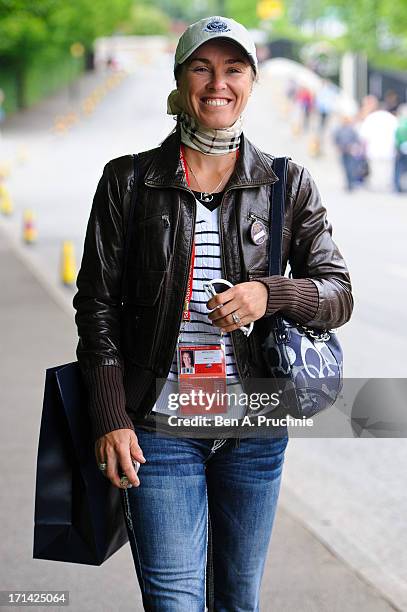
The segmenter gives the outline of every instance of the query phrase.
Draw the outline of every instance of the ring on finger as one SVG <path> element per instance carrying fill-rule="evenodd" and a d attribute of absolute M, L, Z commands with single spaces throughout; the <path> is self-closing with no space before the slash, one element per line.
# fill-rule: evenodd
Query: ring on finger
<path fill-rule="evenodd" d="M 239 316 L 236 311 L 232 313 L 232 318 L 235 324 L 237 325 L 241 325 L 241 321 Z"/>

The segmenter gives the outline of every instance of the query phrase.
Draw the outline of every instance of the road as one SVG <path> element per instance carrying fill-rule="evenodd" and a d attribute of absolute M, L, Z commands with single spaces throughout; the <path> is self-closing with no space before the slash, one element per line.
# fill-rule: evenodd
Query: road
<path fill-rule="evenodd" d="M 92 196 L 104 165 L 109 159 L 127 153 L 152 148 L 166 137 L 175 121 L 166 114 L 166 97 L 173 86 L 170 56 L 164 56 L 152 64 L 138 67 L 102 100 L 93 114 L 81 120 L 64 134 L 56 134 L 51 131 L 56 109 L 60 104 L 61 112 L 73 104 L 58 98 L 6 124 L 3 137 L 3 151 L 13 161 L 22 149 L 27 152 L 26 162 L 14 163 L 8 185 L 15 202 L 15 216 L 1 221 L 2 226 L 17 244 L 19 240 L 22 210 L 33 207 L 38 217 L 39 239 L 37 245 L 16 247 L 68 314 L 74 315 L 70 303 L 75 290 L 59 287 L 58 273 L 62 240 L 73 240 L 79 264 Z M 355 306 L 353 317 L 339 332 L 345 355 L 345 375 L 349 378 L 405 378 L 404 345 L 406 340 L 407 312 L 405 307 L 407 268 L 404 236 L 407 218 L 407 197 L 362 190 L 349 195 L 342 190 L 342 175 L 331 145 L 327 145 L 325 156 L 317 159 L 309 157 L 306 137 L 293 138 L 289 119 L 281 111 L 281 83 L 264 69 L 245 114 L 245 135 L 261 148 L 276 155 L 287 155 L 309 168 L 317 183 L 334 229 L 333 235 L 349 266 L 354 290 Z M 361 575 L 377 587 L 401 609 L 407 609 L 407 540 L 406 531 L 407 501 L 405 474 L 407 462 L 407 450 L 404 439 L 339 438 L 303 439 L 293 436 L 287 449 L 281 501 L 284 507 Z M 83 86 L 82 97 L 95 83 L 90 79 Z"/>

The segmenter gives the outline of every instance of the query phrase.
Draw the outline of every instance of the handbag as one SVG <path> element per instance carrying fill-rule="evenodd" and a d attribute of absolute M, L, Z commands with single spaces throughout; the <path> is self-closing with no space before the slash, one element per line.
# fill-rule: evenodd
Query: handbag
<path fill-rule="evenodd" d="M 104 476 L 97 466 L 92 439 L 91 424 L 87 408 L 88 394 L 82 378 L 79 363 L 77 361 L 46 369 L 46 374 L 37 458 L 34 523 L 33 558 L 93 565 L 100 565 L 128 541 L 128 535 L 122 507 L 121 491 Z M 137 155 L 133 155 L 134 176 L 127 228 L 131 227 L 137 193 L 138 173 Z M 124 259 L 121 283 L 121 295 L 123 298 L 129 246 L 130 231 L 125 231 Z"/>
<path fill-rule="evenodd" d="M 302 325 L 280 314 L 267 317 L 267 331 L 261 347 L 270 376 L 279 380 L 281 387 L 281 402 L 288 413 L 297 418 L 309 417 L 333 405 L 342 389 L 343 381 L 343 352 L 336 334 L 333 330 L 322 330 Z M 282 235 L 286 196 L 288 157 L 274 158 L 273 168 L 279 180 L 273 184 L 270 205 L 269 276 L 282 274 Z"/>

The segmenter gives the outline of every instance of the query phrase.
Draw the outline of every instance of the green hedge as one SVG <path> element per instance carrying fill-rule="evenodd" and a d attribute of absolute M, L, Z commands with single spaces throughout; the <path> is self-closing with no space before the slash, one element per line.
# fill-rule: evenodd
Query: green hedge
<path fill-rule="evenodd" d="M 17 98 L 16 85 L 15 78 L 12 72 L 6 68 L 0 67 L 0 89 L 2 89 L 5 95 L 5 99 L 3 105 L 6 114 L 10 114 L 16 110 L 17 106 Z"/>
<path fill-rule="evenodd" d="M 69 54 L 52 59 L 50 58 L 39 57 L 33 62 L 27 70 L 24 81 L 25 99 L 26 106 L 28 107 L 40 101 L 76 79 L 84 70 L 84 58 L 76 59 Z M 5 93 L 5 101 L 3 106 L 7 114 L 11 114 L 17 110 L 17 85 L 15 72 L 9 67 L 2 62 L 0 65 L 0 87 Z"/>

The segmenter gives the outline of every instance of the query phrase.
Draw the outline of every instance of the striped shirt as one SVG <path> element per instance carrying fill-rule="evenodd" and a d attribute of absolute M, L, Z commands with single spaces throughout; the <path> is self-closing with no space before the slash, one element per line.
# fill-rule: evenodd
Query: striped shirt
<path fill-rule="evenodd" d="M 204 281 L 222 277 L 219 225 L 219 206 L 213 210 L 210 210 L 196 198 L 195 251 L 193 274 L 192 293 L 189 306 L 190 320 L 181 323 L 182 335 L 182 342 L 196 341 L 199 333 L 199 338 L 206 337 L 211 340 L 215 334 L 220 340 L 220 329 L 212 324 L 208 318 L 209 311 L 206 306 L 208 299 L 203 287 Z M 239 393 L 241 389 L 230 333 L 223 333 L 223 339 L 225 344 L 227 389 L 228 392 Z M 153 410 L 167 414 L 166 403 L 167 393 L 174 389 L 173 385 L 165 384 Z M 176 349 L 166 383 L 176 382 L 178 378 L 177 350 Z M 240 418 L 244 412 L 244 407 L 235 407 L 229 406 L 229 416 Z M 239 409 L 237 414 L 235 409 Z"/>

